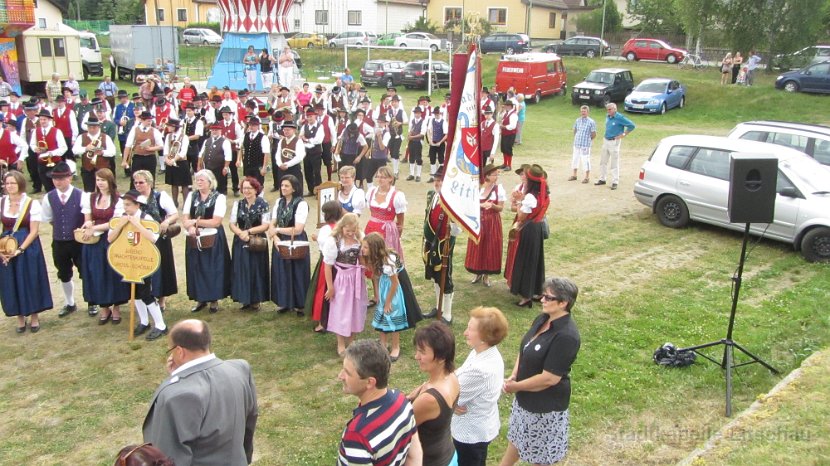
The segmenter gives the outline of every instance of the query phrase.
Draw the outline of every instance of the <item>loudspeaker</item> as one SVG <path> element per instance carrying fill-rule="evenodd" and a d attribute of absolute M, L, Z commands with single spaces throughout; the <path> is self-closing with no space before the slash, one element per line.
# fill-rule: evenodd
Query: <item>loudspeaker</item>
<path fill-rule="evenodd" d="M 774 218 L 774 210 L 776 197 L 777 171 L 778 162 L 776 157 L 769 155 L 735 153 L 731 155 L 730 166 L 730 183 L 728 203 L 728 211 L 729 221 L 733 223 L 772 223 Z"/>

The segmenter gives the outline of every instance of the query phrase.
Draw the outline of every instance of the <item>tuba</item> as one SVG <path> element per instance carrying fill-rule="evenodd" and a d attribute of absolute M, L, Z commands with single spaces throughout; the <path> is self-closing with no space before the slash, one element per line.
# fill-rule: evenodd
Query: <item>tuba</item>
<path fill-rule="evenodd" d="M 99 132 L 98 138 L 92 142 L 94 149 L 86 151 L 84 154 L 84 158 L 89 160 L 90 164 L 95 167 L 98 157 L 98 153 L 102 146 L 103 142 L 103 135 Z"/>

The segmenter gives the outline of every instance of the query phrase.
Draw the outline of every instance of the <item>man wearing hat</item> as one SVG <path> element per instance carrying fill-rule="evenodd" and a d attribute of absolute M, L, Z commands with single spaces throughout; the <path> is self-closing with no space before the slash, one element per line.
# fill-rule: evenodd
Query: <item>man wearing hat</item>
<path fill-rule="evenodd" d="M 227 177 L 232 160 L 231 148 L 231 144 L 229 140 L 223 136 L 223 125 L 219 122 L 214 122 L 210 127 L 210 136 L 205 140 L 202 148 L 199 153 L 199 169 L 205 168 L 211 171 L 215 176 L 217 183 L 217 190 L 219 194 L 225 195 L 227 191 Z"/>
<path fill-rule="evenodd" d="M 21 118 L 24 112 L 23 106 L 19 100 L 20 96 L 17 92 L 11 92 L 9 97 L 10 107 L 10 111 L 15 117 L 17 119 Z"/>
<path fill-rule="evenodd" d="M 490 107 L 483 110 L 484 119 L 481 124 L 481 133 L 480 145 L 482 153 L 482 159 L 487 163 L 493 163 L 493 149 L 499 145 L 500 135 L 500 126 L 495 121 L 493 117 L 493 111 Z"/>
<path fill-rule="evenodd" d="M 126 138 L 126 130 L 125 128 L 126 124 L 130 119 L 133 113 L 134 104 L 130 101 L 129 94 L 124 90 L 119 90 L 117 95 L 119 102 L 114 108 L 113 118 L 113 122 L 117 125 L 118 129 L 117 133 L 120 141 L 122 134 L 125 142 Z M 123 153 L 124 146 L 122 141 L 120 148 L 121 147 Z"/>
<path fill-rule="evenodd" d="M 443 265 L 446 261 L 447 268 L 443 290 L 442 311 L 442 320 L 446 323 L 452 323 L 452 305 L 454 293 L 454 286 L 452 276 L 453 267 L 452 267 L 454 247 L 456 238 L 460 231 L 444 209 L 439 195 L 442 186 L 444 171 L 443 165 L 433 176 L 434 190 L 428 191 L 423 231 L 424 232 L 423 255 L 425 266 L 425 279 L 434 281 L 434 288 L 436 300 L 436 306 L 423 317 L 431 318 L 436 316 L 438 312 L 438 302 L 441 297 L 441 278 Z"/>
<path fill-rule="evenodd" d="M 158 97 L 155 102 L 155 106 L 150 110 L 153 114 L 155 127 L 161 132 L 165 131 L 167 121 L 176 115 L 175 108 L 165 97 Z M 159 156 L 159 162 L 160 172 L 164 173 L 166 169 L 163 156 Z"/>
<path fill-rule="evenodd" d="M 432 119 L 427 122 L 427 140 L 429 144 L 430 176 L 429 182 L 433 182 L 438 169 L 444 165 L 444 160 L 446 149 L 446 141 L 448 134 L 448 122 L 443 118 L 440 107 L 436 106 L 432 111 L 433 115 Z"/>
<path fill-rule="evenodd" d="M 38 162 L 37 171 L 43 187 L 45 186 L 47 193 L 55 188 L 51 178 L 47 174 L 55 165 L 63 159 L 64 155 L 67 151 L 67 144 L 66 139 L 61 131 L 52 125 L 52 115 L 47 109 L 42 109 L 38 114 L 39 122 L 39 126 L 36 130 L 32 132 L 29 144 L 36 156 Z"/>
<path fill-rule="evenodd" d="M 244 125 L 247 121 L 249 113 L 246 104 L 248 102 L 250 93 L 245 89 L 241 89 L 238 94 L 238 105 L 236 111 L 236 118 L 240 125 Z"/>
<path fill-rule="evenodd" d="M 481 97 L 480 108 L 482 112 L 488 108 L 493 111 L 495 111 L 496 103 L 491 98 L 489 90 L 487 87 L 483 87 L 481 91 Z"/>
<path fill-rule="evenodd" d="M 185 133 L 189 142 L 188 144 L 187 157 L 193 173 L 198 172 L 198 153 L 206 136 L 205 131 L 205 123 L 203 118 L 198 115 L 196 107 L 192 102 L 185 106 L 185 116 L 184 123 Z"/>
<path fill-rule="evenodd" d="M 407 118 L 402 106 L 400 97 L 397 95 L 393 95 L 390 100 L 391 104 L 388 111 L 389 129 L 391 137 L 388 145 L 390 157 L 392 158 L 393 173 L 396 178 L 399 176 L 399 166 L 400 150 L 403 138 L 403 125 L 408 123 Z"/>
<path fill-rule="evenodd" d="M 500 123 L 501 139 L 500 149 L 503 156 L 503 163 L 502 167 L 503 171 L 510 171 L 512 168 L 513 149 L 517 132 L 518 124 L 518 114 L 514 107 L 514 102 L 508 99 L 504 103 L 505 109 Z"/>
<path fill-rule="evenodd" d="M 269 138 L 262 131 L 261 119 L 254 115 L 249 118 L 247 122 L 248 130 L 243 137 L 242 148 L 242 158 L 237 162 L 243 166 L 243 177 L 251 177 L 255 178 L 262 184 L 264 184 L 264 178 L 270 157 L 271 151 Z"/>
<path fill-rule="evenodd" d="M 12 122 L 16 127 L 16 118 L 14 114 L 10 111 L 9 102 L 5 100 L 0 100 L 0 123 Z"/>
<path fill-rule="evenodd" d="M 94 89 L 94 95 L 93 99 L 96 98 L 100 99 L 101 103 L 104 107 L 108 115 L 112 115 L 112 107 L 106 99 L 104 95 L 104 91 L 101 89 Z"/>
<path fill-rule="evenodd" d="M 139 116 L 139 123 L 135 125 L 127 136 L 126 145 L 126 149 L 123 154 L 122 167 L 130 169 L 131 174 L 139 170 L 146 170 L 153 174 L 155 173 L 157 161 L 157 152 L 163 148 L 163 139 L 161 134 L 156 128 L 152 127 L 153 116 L 150 112 L 145 110 Z M 134 188 L 132 177 L 131 179 L 131 189 Z"/>
<path fill-rule="evenodd" d="M 422 145 L 426 135 L 427 125 L 423 117 L 423 112 L 420 106 L 415 106 L 412 111 L 413 118 L 410 120 L 409 129 L 407 136 L 407 147 L 406 151 L 408 155 L 409 165 L 409 175 L 406 180 L 419 182 L 421 181 L 422 159 Z"/>
<path fill-rule="evenodd" d="M 210 100 L 210 106 L 206 108 L 204 117 L 207 125 L 210 125 L 214 123 L 222 120 L 221 110 L 222 98 L 218 95 L 214 95 Z"/>
<path fill-rule="evenodd" d="M 275 154 L 276 164 L 277 179 L 281 179 L 285 174 L 292 174 L 299 180 L 303 180 L 300 165 L 305 157 L 305 146 L 297 135 L 297 127 L 295 123 L 290 121 L 285 121 L 282 126 L 283 136 L 279 141 Z"/>
<path fill-rule="evenodd" d="M 72 150 L 73 154 L 81 159 L 81 175 L 83 183 L 84 191 L 90 193 L 95 191 L 96 183 L 96 171 L 103 168 L 110 168 L 110 160 L 113 160 L 116 153 L 115 146 L 111 138 L 102 132 L 100 127 L 101 123 L 96 116 L 92 116 L 86 121 L 88 130 L 75 139 Z"/>
<path fill-rule="evenodd" d="M 234 118 L 233 110 L 224 105 L 220 111 L 222 118 L 220 122 L 222 126 L 222 135 L 231 143 L 231 152 L 232 160 L 228 169 L 230 173 L 232 184 L 232 189 L 235 196 L 239 196 L 239 180 L 237 167 L 237 163 L 242 140 L 244 134 L 244 130 Z M 220 194 L 226 194 L 226 191 L 219 190 Z"/>
<path fill-rule="evenodd" d="M 369 105 L 371 105 L 371 99 L 368 97 L 366 88 L 364 86 L 360 86 L 358 90 L 358 94 L 353 103 L 351 110 L 352 113 L 356 111 L 359 108 L 366 108 L 362 105 L 364 100 L 367 100 Z"/>
<path fill-rule="evenodd" d="M 181 121 L 175 118 L 170 118 L 166 123 L 163 153 L 163 159 L 167 167 L 165 171 L 165 184 L 171 186 L 172 193 L 172 197 L 176 206 L 178 206 L 178 196 L 180 187 L 182 192 L 182 205 L 187 198 L 190 186 L 193 184 L 189 163 L 187 157 L 190 142 L 185 130 L 181 126 Z"/>
<path fill-rule="evenodd" d="M 71 147 L 75 138 L 79 135 L 79 130 L 75 113 L 67 106 L 65 97 L 61 95 L 56 98 L 56 108 L 52 111 L 53 119 L 53 123 L 56 128 L 61 131 L 65 139 L 67 148 Z M 63 156 L 68 160 L 74 159 L 74 156 L 68 148 L 67 153 Z"/>
<path fill-rule="evenodd" d="M 106 101 L 109 103 L 110 107 L 115 107 L 115 98 L 118 92 L 118 87 L 112 80 L 109 76 L 105 76 L 104 81 L 99 84 L 98 88 L 102 90 L 104 94 L 103 95 Z"/>
<path fill-rule="evenodd" d="M 345 108 L 346 105 L 345 94 L 340 86 L 334 86 L 331 91 L 328 101 L 328 114 L 333 118 L 337 118 L 337 111 L 341 108 Z"/>
<path fill-rule="evenodd" d="M 450 119 L 449 118 L 449 107 L 451 100 L 451 95 L 450 93 L 446 93 L 444 97 L 444 102 L 440 105 L 441 113 L 442 117 L 446 120 Z"/>
<path fill-rule="evenodd" d="M 32 150 L 35 148 L 28 143 L 32 140 L 32 136 L 38 128 L 39 124 L 37 113 L 37 105 L 33 103 L 29 102 L 24 105 L 24 112 L 22 116 L 17 119 L 17 134 L 21 136 L 26 143 L 28 148 L 24 155 L 23 153 L 20 159 L 25 159 L 25 163 L 30 176 L 34 193 L 38 193 L 42 192 L 42 182 L 38 172 L 38 155 Z"/>
<path fill-rule="evenodd" d="M 293 97 L 291 96 L 291 92 L 289 88 L 283 85 L 280 89 L 280 92 L 276 99 L 275 106 L 276 109 L 285 113 L 288 112 L 293 112 Z"/>
<path fill-rule="evenodd" d="M 328 112 L 328 108 L 329 100 L 325 94 L 325 90 L 323 86 L 318 84 L 315 88 L 314 93 L 310 100 L 309 104 L 312 108 L 316 108 L 318 105 L 323 107 Z"/>
<path fill-rule="evenodd" d="M 305 147 L 305 157 L 303 160 L 303 169 L 308 189 L 309 196 L 314 195 L 314 190 L 321 182 L 322 143 L 324 139 L 325 133 L 317 119 L 317 112 L 311 107 L 306 113 L 306 121 L 300 130 L 300 137 Z"/>
<path fill-rule="evenodd" d="M 81 270 L 81 244 L 74 240 L 74 230 L 81 227 L 84 222 L 81 206 L 82 193 L 80 189 L 73 187 L 71 183 L 72 173 L 68 164 L 64 161 L 60 161 L 47 174 L 55 186 L 42 198 L 42 222 L 52 224 L 52 256 L 65 300 L 65 304 L 59 313 L 58 317 L 65 317 L 77 309 L 74 296 L 73 267 L 77 268 L 80 277 Z M 96 306 L 90 305 L 87 312 L 91 316 L 97 315 L 98 311 Z"/>

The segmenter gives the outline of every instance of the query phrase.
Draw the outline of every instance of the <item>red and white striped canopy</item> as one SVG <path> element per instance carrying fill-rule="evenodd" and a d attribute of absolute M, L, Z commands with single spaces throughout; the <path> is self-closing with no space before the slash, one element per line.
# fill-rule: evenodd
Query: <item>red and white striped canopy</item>
<path fill-rule="evenodd" d="M 240 33 L 283 33 L 288 32 L 288 22 L 286 15 L 293 4 L 293 0 L 218 0 L 222 15 L 222 31 Z"/>

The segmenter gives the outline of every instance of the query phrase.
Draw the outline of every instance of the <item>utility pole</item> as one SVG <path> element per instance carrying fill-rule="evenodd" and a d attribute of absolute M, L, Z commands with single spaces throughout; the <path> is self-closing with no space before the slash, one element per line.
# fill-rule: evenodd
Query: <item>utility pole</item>
<path fill-rule="evenodd" d="M 600 57 L 602 57 L 604 48 L 602 45 L 602 42 L 604 38 L 604 31 L 606 15 L 606 1 L 608 0 L 603 0 L 603 9 L 602 20 L 601 29 L 600 40 L 601 38 L 600 45 Z"/>

